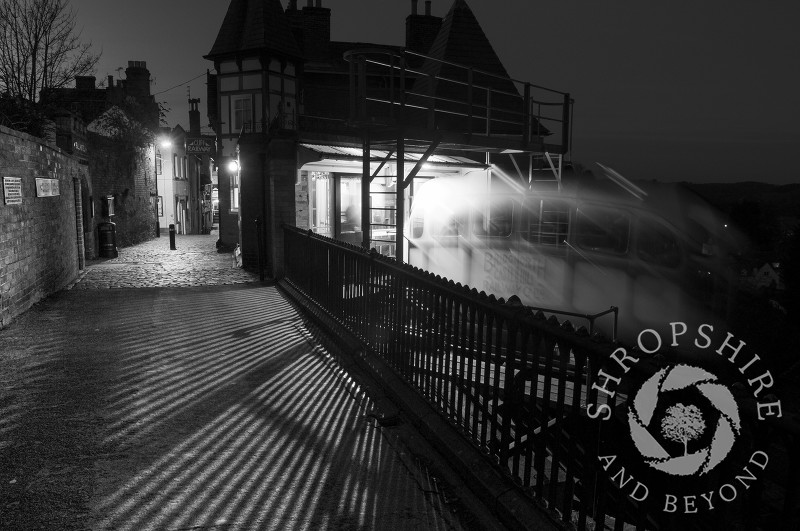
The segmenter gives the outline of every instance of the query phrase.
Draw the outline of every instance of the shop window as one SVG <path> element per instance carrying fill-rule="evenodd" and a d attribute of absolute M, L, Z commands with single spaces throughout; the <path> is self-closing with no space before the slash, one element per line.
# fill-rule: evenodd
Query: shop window
<path fill-rule="evenodd" d="M 578 210 L 576 237 L 577 245 L 583 249 L 616 254 L 623 254 L 627 252 L 628 246 L 630 221 L 628 215 L 622 211 L 606 208 L 589 206 Z"/>
<path fill-rule="evenodd" d="M 331 182 L 332 184 L 331 174 L 327 172 L 316 172 L 312 171 L 309 176 L 310 180 L 309 191 L 311 210 L 311 223 L 312 231 L 318 234 L 326 236 L 332 236 L 331 217 L 331 203 L 332 195 Z"/>

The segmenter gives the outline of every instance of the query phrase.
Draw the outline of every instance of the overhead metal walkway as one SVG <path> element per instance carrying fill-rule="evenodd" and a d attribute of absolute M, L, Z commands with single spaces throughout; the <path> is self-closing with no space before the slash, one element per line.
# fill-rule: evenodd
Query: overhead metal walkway
<path fill-rule="evenodd" d="M 395 255 L 400 262 L 404 258 L 405 191 L 433 155 L 460 154 L 489 165 L 489 154 L 508 154 L 519 173 L 524 175 L 514 155 L 528 157 L 528 174 L 533 176 L 534 168 L 547 170 L 536 175 L 546 174 L 559 188 L 563 158 L 569 152 L 573 100 L 569 94 L 540 86 L 412 52 L 385 48 L 363 48 L 348 51 L 344 57 L 349 63 L 349 103 L 348 126 L 359 132 L 361 139 L 361 158 L 363 162 L 361 220 L 370 220 L 370 184 L 390 158 L 396 160 L 396 215 L 394 224 L 381 224 L 381 230 L 393 230 L 396 243 Z M 388 154 L 374 172 L 370 165 L 373 150 Z M 363 234 L 363 246 L 369 249 L 376 240 L 372 237 L 375 227 L 370 226 Z M 419 155 L 408 170 L 406 152 Z"/>

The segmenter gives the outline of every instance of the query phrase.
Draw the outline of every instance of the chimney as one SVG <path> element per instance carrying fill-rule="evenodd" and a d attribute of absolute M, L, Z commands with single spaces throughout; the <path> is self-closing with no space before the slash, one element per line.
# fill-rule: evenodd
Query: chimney
<path fill-rule="evenodd" d="M 138 99 L 150 96 L 150 74 L 145 61 L 129 61 L 126 70 L 126 79 L 125 88 L 128 95 Z"/>
<path fill-rule="evenodd" d="M 307 60 L 321 59 L 327 59 L 330 41 L 330 23 L 331 9 L 321 7 L 321 0 L 316 0 L 316 7 L 312 7 L 313 0 L 308 0 L 308 5 L 302 9 L 302 37 L 301 41 L 304 54 Z"/>
<path fill-rule="evenodd" d="M 113 76 L 109 75 L 108 74 L 107 81 L 108 81 L 107 88 L 113 88 L 114 84 L 114 80 Z"/>
<path fill-rule="evenodd" d="M 296 11 L 297 9 L 297 0 L 290 0 L 287 9 L 287 11 Z"/>
<path fill-rule="evenodd" d="M 442 19 L 431 15 L 431 0 L 425 1 L 425 15 L 417 14 L 417 0 L 412 0 L 412 14 L 407 17 L 406 22 L 406 49 L 417 53 L 426 54 L 428 53 L 441 27 Z"/>
<path fill-rule="evenodd" d="M 189 99 L 188 101 L 190 105 L 189 116 L 189 133 L 194 136 L 200 136 L 200 112 L 198 106 L 200 99 L 198 98 L 196 99 Z"/>

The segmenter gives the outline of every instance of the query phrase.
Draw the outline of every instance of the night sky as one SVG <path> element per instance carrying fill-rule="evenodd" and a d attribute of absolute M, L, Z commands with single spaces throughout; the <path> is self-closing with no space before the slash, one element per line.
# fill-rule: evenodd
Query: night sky
<path fill-rule="evenodd" d="M 800 71 L 797 58 L 800 36 L 796 28 L 800 8 L 790 0 L 762 3 L 749 0 L 642 2 L 568 2 L 552 0 L 467 0 L 511 77 L 571 93 L 575 101 L 573 160 L 589 166 L 598 161 L 633 179 L 684 180 L 694 182 L 760 181 L 774 183 L 799 182 L 800 123 Z M 146 61 L 154 81 L 152 91 L 171 108 L 168 124 L 188 127 L 187 86 L 199 99 L 205 117 L 205 70 L 214 66 L 202 57 L 210 50 L 227 9 L 228 0 L 140 0 L 133 2 L 90 0 L 71 0 L 84 35 L 102 55 L 96 74 L 99 80 L 118 76 L 129 60 Z M 411 12 L 411 0 L 322 0 L 332 11 L 332 39 L 403 45 L 406 16 Z M 433 0 L 433 15 L 444 16 L 451 5 L 451 0 Z"/>

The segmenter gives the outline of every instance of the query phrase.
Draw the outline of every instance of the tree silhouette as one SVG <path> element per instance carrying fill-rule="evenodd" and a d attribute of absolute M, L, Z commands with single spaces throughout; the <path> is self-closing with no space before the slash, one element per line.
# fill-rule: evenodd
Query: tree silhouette
<path fill-rule="evenodd" d="M 81 43 L 76 13 L 71 7 L 68 0 L 0 0 L 0 92 L 7 92 L 10 96 L 36 102 L 41 91 L 46 88 L 61 88 L 71 83 L 76 76 L 92 73 L 100 57 L 91 53 L 90 44 Z"/>
<path fill-rule="evenodd" d="M 684 455 L 688 455 L 688 442 L 697 438 L 704 432 L 706 425 L 701 412 L 696 406 L 692 405 L 687 406 L 681 403 L 679 403 L 667 409 L 666 414 L 661 423 L 661 432 L 667 438 L 675 442 L 681 442 L 684 446 Z"/>

